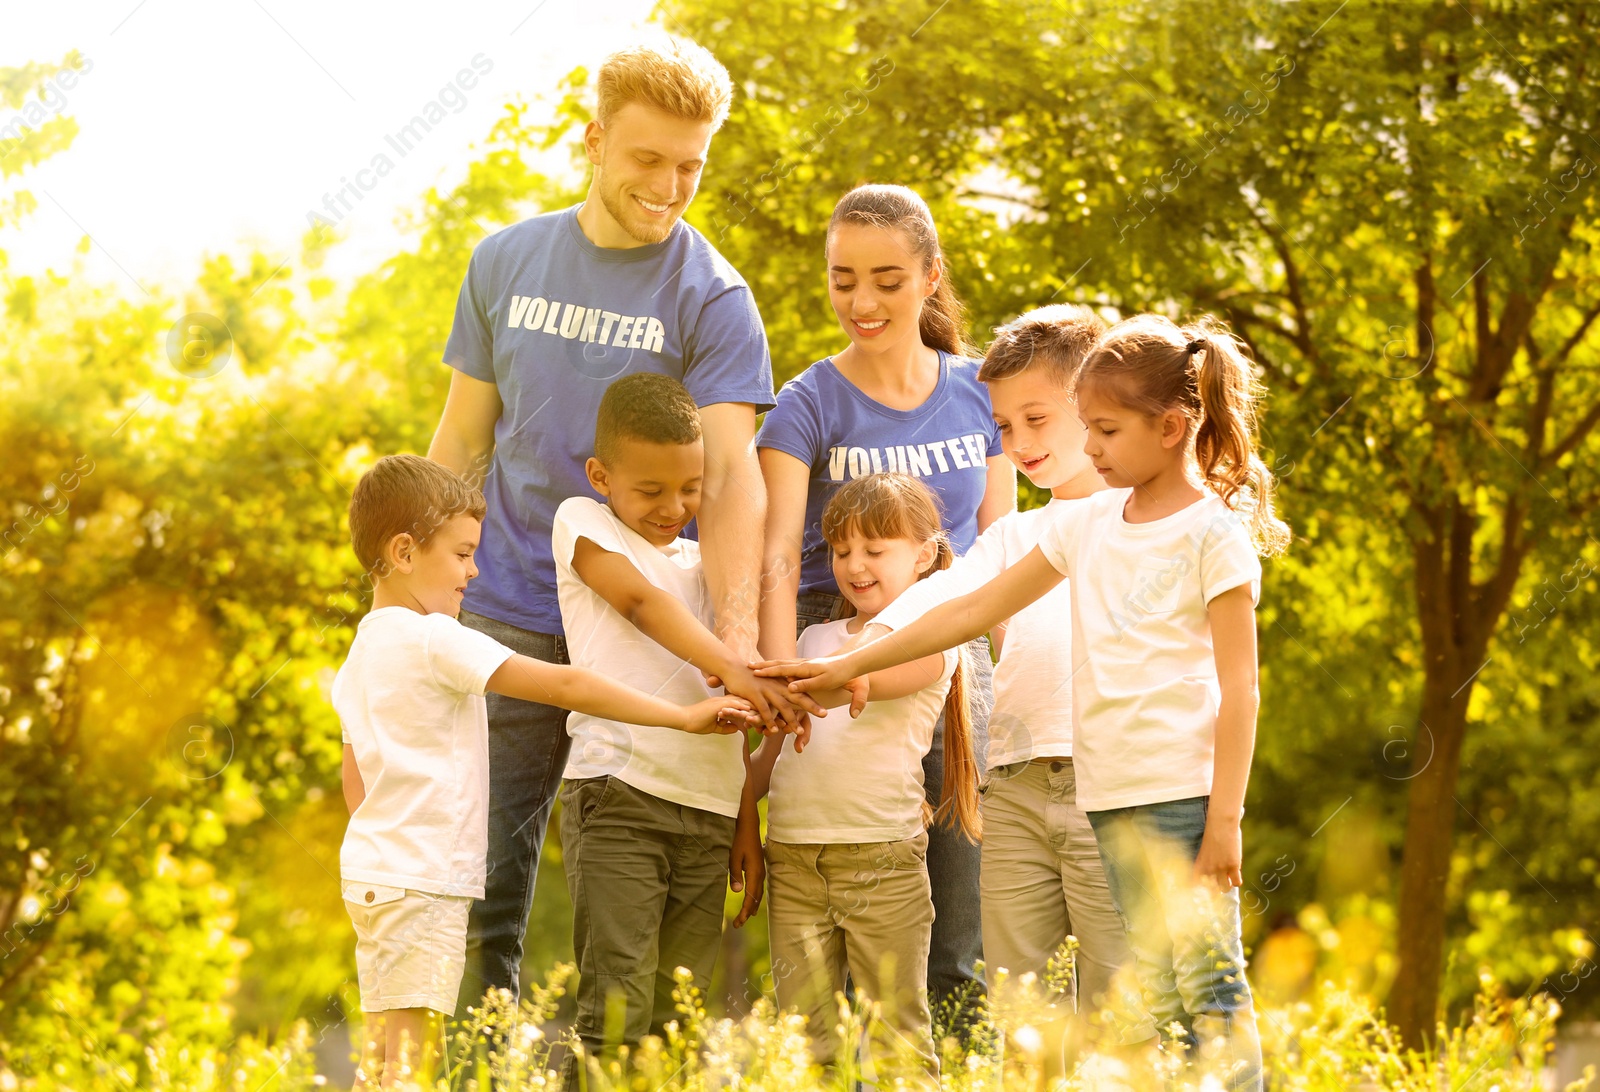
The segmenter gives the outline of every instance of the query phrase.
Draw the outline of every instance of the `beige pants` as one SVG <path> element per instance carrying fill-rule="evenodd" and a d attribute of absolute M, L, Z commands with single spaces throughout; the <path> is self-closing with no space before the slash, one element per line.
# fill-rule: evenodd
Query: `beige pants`
<path fill-rule="evenodd" d="M 799 844 L 771 842 L 767 846 L 772 973 L 779 1005 L 807 1016 L 814 1057 L 825 1066 L 834 1064 L 840 1051 L 839 1010 L 835 995 L 844 991 L 847 971 L 858 992 L 881 1006 L 881 1017 L 869 1027 L 877 1075 L 906 1068 L 937 1074 L 925 980 L 934 912 L 925 861 L 927 834 L 901 841 L 854 844 Z"/>
<path fill-rule="evenodd" d="M 1078 939 L 1076 1000 L 1079 1013 L 1093 1013 L 1107 998 L 1113 974 L 1131 960 L 1123 924 L 1112 901 L 1094 832 L 1086 814 L 1077 806 L 1073 765 L 1070 757 L 1048 762 L 1022 762 L 992 770 L 982 796 L 984 835 L 981 880 L 983 936 L 987 975 L 993 987 L 995 972 L 1004 968 L 1013 982 L 1030 972 L 1044 978 L 1047 964 L 1070 933 Z"/>

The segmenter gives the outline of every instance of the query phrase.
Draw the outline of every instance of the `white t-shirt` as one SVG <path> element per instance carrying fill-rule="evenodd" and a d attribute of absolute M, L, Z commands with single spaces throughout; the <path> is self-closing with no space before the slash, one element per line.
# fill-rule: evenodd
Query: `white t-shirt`
<path fill-rule="evenodd" d="M 869 701 L 859 719 L 850 719 L 847 705 L 831 710 L 826 718 L 814 719 L 811 739 L 802 753 L 794 753 L 792 736 L 787 736 L 771 777 L 768 811 L 768 837 L 781 842 L 804 844 L 846 844 L 904 840 L 923 830 L 922 806 L 925 796 L 922 760 L 929 750 L 960 654 L 952 649 L 944 653 L 944 669 L 938 681 L 913 694 L 887 701 Z M 847 628 L 852 618 L 809 626 L 800 635 L 796 651 L 801 658 L 826 656 L 836 651 L 852 637 Z"/>
<path fill-rule="evenodd" d="M 1079 806 L 1090 812 L 1209 795 L 1212 785 L 1216 717 L 1220 696 L 1207 605 L 1217 594 L 1248 583 L 1252 601 L 1259 601 L 1261 565 L 1242 519 L 1212 494 L 1161 520 L 1131 525 L 1122 516 L 1131 488 L 1100 492 L 1061 513 L 1043 533 L 1038 546 L 1048 561 L 1072 581 L 1074 748 Z"/>
<path fill-rule="evenodd" d="M 375 608 L 361 620 L 348 655 L 334 681 L 330 695 L 365 786 L 365 797 L 350 818 L 340 854 L 341 879 L 472 898 L 484 898 L 487 843 L 488 760 L 485 685 L 513 650 L 441 613 L 423 614 L 404 606 Z"/>
<path fill-rule="evenodd" d="M 1072 755 L 1072 709 L 1070 617 L 1070 581 L 1065 581 L 1011 618 L 993 676 L 994 704 L 988 724 L 989 742 L 987 764 L 991 768 L 1042 757 L 1064 757 Z M 1007 514 L 994 522 L 954 564 L 915 583 L 872 621 L 894 629 L 903 628 L 936 606 L 976 590 L 1030 553 L 1047 526 L 1067 509 L 1085 500 L 1051 500 L 1044 508 Z"/>
<path fill-rule="evenodd" d="M 582 497 L 568 499 L 557 508 L 552 536 L 558 596 L 571 664 L 600 672 L 644 692 L 676 704 L 689 705 L 722 693 L 707 687 L 701 671 L 643 634 L 578 577 L 571 564 L 579 537 L 627 558 L 649 582 L 683 602 L 709 628 L 714 621 L 697 542 L 681 538 L 659 549 L 625 525 L 608 506 Z M 661 727 L 636 726 L 572 711 L 566 725 L 573 744 L 564 776 L 569 779 L 614 776 L 633 787 L 665 800 L 727 816 L 737 816 L 745 774 L 745 735 L 696 735 Z"/>

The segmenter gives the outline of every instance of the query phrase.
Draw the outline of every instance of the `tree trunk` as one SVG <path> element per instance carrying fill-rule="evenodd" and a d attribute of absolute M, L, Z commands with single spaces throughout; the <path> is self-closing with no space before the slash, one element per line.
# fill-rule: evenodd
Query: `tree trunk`
<path fill-rule="evenodd" d="M 1398 929 L 1399 970 L 1388 1000 L 1389 1019 L 1396 1023 L 1407 1046 L 1418 1049 L 1434 1034 L 1443 960 L 1447 884 L 1451 859 L 1456 805 L 1455 797 L 1471 687 L 1453 680 L 1459 673 L 1434 669 L 1425 678 L 1408 798 L 1408 811 L 1402 865 Z"/>
<path fill-rule="evenodd" d="M 1516 564 L 1504 571 L 1488 596 L 1471 579 L 1474 512 L 1456 498 L 1442 504 L 1418 506 L 1417 512 L 1431 533 L 1413 542 L 1418 613 L 1424 656 L 1424 679 L 1408 790 L 1408 812 L 1402 863 L 1398 929 L 1399 969 L 1388 1003 L 1389 1017 L 1398 1025 L 1405 1045 L 1419 1049 L 1434 1034 L 1443 958 L 1447 886 L 1452 854 L 1458 778 L 1473 682 L 1482 667 L 1491 632 L 1509 594 L 1503 582 L 1515 582 Z M 1515 561 L 1513 555 L 1503 553 L 1503 561 Z"/>

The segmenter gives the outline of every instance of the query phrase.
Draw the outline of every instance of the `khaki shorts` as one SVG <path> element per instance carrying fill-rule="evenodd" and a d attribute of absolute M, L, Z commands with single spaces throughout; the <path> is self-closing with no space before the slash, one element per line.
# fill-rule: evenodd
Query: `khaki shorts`
<path fill-rule="evenodd" d="M 406 1008 L 426 1008 L 447 1014 L 453 1012 L 464 971 L 468 912 L 473 902 L 471 898 L 428 893 L 398 887 L 346 881 L 342 893 L 357 936 L 356 959 L 362 1011 L 373 1012 Z"/>

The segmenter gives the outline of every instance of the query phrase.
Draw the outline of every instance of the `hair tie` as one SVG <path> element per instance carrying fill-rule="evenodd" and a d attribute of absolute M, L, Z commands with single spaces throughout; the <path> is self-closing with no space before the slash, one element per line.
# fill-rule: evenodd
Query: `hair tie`
<path fill-rule="evenodd" d="M 1191 356 L 1202 351 L 1207 347 L 1205 341 L 1200 339 L 1196 339 L 1189 342 L 1186 347 L 1187 354 Z"/>

